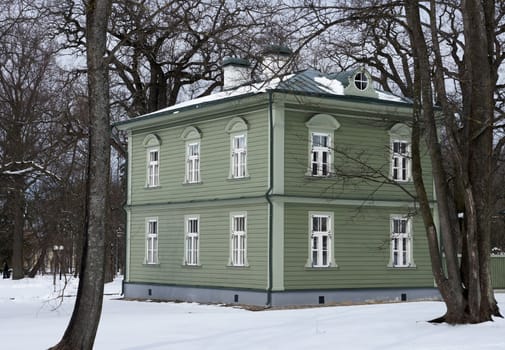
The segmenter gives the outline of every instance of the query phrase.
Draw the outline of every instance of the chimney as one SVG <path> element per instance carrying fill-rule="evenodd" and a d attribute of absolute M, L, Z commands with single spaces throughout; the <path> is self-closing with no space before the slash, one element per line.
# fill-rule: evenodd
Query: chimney
<path fill-rule="evenodd" d="M 249 61 L 245 59 L 230 57 L 224 59 L 222 64 L 223 74 L 223 89 L 228 90 L 250 82 L 251 78 L 251 69 Z"/>
<path fill-rule="evenodd" d="M 288 66 L 290 65 L 289 60 L 293 52 L 286 46 L 273 45 L 267 47 L 263 52 L 263 78 L 266 80 L 285 74 L 288 70 Z"/>

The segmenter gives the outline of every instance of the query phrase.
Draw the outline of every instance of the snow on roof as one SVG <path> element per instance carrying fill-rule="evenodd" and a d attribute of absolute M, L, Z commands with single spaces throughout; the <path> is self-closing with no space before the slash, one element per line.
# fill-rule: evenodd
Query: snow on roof
<path fill-rule="evenodd" d="M 222 100 L 227 98 L 251 94 L 256 94 L 265 92 L 268 90 L 275 89 L 282 80 L 289 79 L 290 75 L 272 79 L 270 81 L 254 83 L 253 84 L 240 86 L 235 89 L 227 90 L 215 93 L 205 96 L 185 101 L 151 113 L 143 115 L 143 117 L 155 114 L 173 111 L 176 111 L 180 109 L 205 103 Z"/>
<path fill-rule="evenodd" d="M 299 72 L 271 79 L 271 80 L 240 86 L 234 89 L 219 92 L 182 102 L 154 112 L 140 116 L 145 117 L 168 112 L 176 113 L 181 109 L 199 105 L 223 100 L 234 97 L 263 93 L 269 90 L 287 91 L 316 94 L 330 96 L 345 96 L 344 89 L 344 85 L 341 78 L 343 73 L 339 75 L 333 74 L 325 74 L 316 70 L 310 69 Z M 391 102 L 406 103 L 411 103 L 407 99 L 381 91 L 377 91 L 379 100 Z"/>

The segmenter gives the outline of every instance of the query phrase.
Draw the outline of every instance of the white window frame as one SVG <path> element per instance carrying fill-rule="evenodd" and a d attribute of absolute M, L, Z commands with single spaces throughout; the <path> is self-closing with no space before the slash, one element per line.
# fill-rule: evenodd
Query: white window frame
<path fill-rule="evenodd" d="M 332 172 L 332 134 L 325 132 L 318 132 L 312 131 L 310 134 L 310 143 L 311 143 L 309 159 L 310 163 L 309 171 L 311 176 L 320 177 L 326 177 L 331 176 Z M 314 146 L 314 137 L 326 137 L 327 141 L 327 146 Z M 323 162 L 324 156 L 326 153 L 326 163 Z M 314 165 L 317 167 L 314 170 Z M 324 168 L 326 165 L 326 169 Z"/>
<path fill-rule="evenodd" d="M 406 125 L 402 123 L 397 123 L 389 130 L 390 140 L 390 179 L 397 182 L 412 182 L 411 162 L 411 129 Z M 405 149 L 399 152 L 395 151 L 395 144 L 405 144 Z"/>
<path fill-rule="evenodd" d="M 305 267 L 316 268 L 327 268 L 336 267 L 334 256 L 334 214 L 331 212 L 309 212 L 308 219 L 308 258 Z M 314 229 L 314 220 L 322 220 L 322 219 L 326 220 L 326 230 L 324 231 Z M 326 252 L 326 261 L 324 264 L 324 253 Z M 324 242 L 326 239 L 326 250 L 324 248 Z M 314 252 L 316 255 L 316 259 L 314 259 Z"/>
<path fill-rule="evenodd" d="M 393 139 L 391 142 L 391 151 L 392 155 L 391 164 L 391 175 L 392 179 L 398 182 L 406 182 L 410 181 L 411 175 L 410 145 L 407 140 Z M 398 143 L 400 150 L 398 153 L 395 149 Z M 402 146 L 404 146 L 404 151 L 401 150 Z"/>
<path fill-rule="evenodd" d="M 231 170 L 231 178 L 236 179 L 244 178 L 248 177 L 247 166 L 247 132 L 242 132 L 240 133 L 235 133 L 230 135 L 231 149 L 231 162 L 230 166 Z M 243 147 L 236 147 L 236 142 L 239 138 L 243 138 Z"/>
<path fill-rule="evenodd" d="M 201 164 L 200 160 L 201 144 L 199 140 L 195 140 L 197 141 L 186 142 L 186 183 L 200 183 L 200 164 Z M 195 147 L 197 151 L 196 154 L 193 151 Z"/>
<path fill-rule="evenodd" d="M 387 267 L 400 268 L 416 267 L 413 258 L 413 245 L 412 222 L 412 218 L 405 215 L 394 214 L 390 216 L 390 260 Z"/>
<path fill-rule="evenodd" d="M 148 264 L 159 264 L 158 256 L 159 234 L 159 222 L 157 217 L 149 217 L 151 218 L 146 218 L 145 223 L 146 221 L 145 228 L 146 240 L 145 263 Z"/>
<path fill-rule="evenodd" d="M 181 140 L 185 141 L 184 148 L 185 146 L 185 154 L 184 177 L 183 184 L 190 184 L 201 183 L 201 143 L 202 133 L 197 127 L 193 126 L 186 126 L 180 136 Z M 196 144 L 197 150 L 197 154 L 192 153 L 192 149 Z"/>
<path fill-rule="evenodd" d="M 225 131 L 230 135 L 230 158 L 228 179 L 245 179 L 249 178 L 248 167 L 248 129 L 249 127 L 247 121 L 241 117 L 234 117 L 226 124 Z M 244 145 L 240 148 L 235 148 L 235 139 L 239 137 L 244 137 Z"/>
<path fill-rule="evenodd" d="M 243 267 L 248 266 L 247 255 L 247 212 L 237 212 L 233 213 L 230 213 L 230 249 L 229 266 Z M 241 217 L 243 220 L 243 227 L 237 227 L 236 224 L 237 223 L 236 219 L 240 219 Z"/>
<path fill-rule="evenodd" d="M 160 186 L 160 163 L 161 153 L 160 149 L 161 143 L 161 139 L 155 134 L 147 134 L 142 143 L 146 151 L 146 168 L 145 188 L 155 188 Z M 151 161 L 151 153 L 157 153 L 157 161 Z"/>
<path fill-rule="evenodd" d="M 160 169 L 160 149 L 161 148 L 157 147 L 147 149 L 147 172 L 146 187 L 150 188 L 159 187 L 160 183 L 160 177 L 159 179 Z M 151 160 L 151 154 L 157 154 L 157 160 L 155 161 Z"/>
<path fill-rule="evenodd" d="M 200 266 L 200 258 L 199 254 L 200 250 L 200 215 L 186 215 L 184 219 L 185 223 L 185 235 L 184 264 L 190 266 Z M 193 222 L 196 222 L 196 227 L 190 224 Z"/>
<path fill-rule="evenodd" d="M 306 176 L 322 178 L 330 177 L 334 175 L 334 147 L 335 131 L 340 128 L 340 123 L 332 115 L 326 114 L 316 114 L 309 119 L 305 124 L 308 130 L 308 163 Z M 320 158 L 322 159 L 322 152 L 328 152 L 327 159 L 327 173 L 323 175 L 322 166 L 318 167 L 317 173 L 313 175 L 313 159 L 315 151 L 318 155 L 318 163 Z M 323 135 L 328 137 L 327 147 L 318 146 L 314 147 L 313 142 L 313 135 Z"/>

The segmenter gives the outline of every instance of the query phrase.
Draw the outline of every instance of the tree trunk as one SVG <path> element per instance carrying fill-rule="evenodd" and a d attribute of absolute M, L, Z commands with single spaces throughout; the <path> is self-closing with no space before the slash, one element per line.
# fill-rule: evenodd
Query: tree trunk
<path fill-rule="evenodd" d="M 24 193 L 19 185 L 19 181 L 15 181 L 15 186 L 13 190 L 11 206 L 14 219 L 12 228 L 13 232 L 12 259 L 12 280 L 24 279 L 24 255 L 23 251 L 24 241 Z"/>
<path fill-rule="evenodd" d="M 105 253 L 106 221 L 110 160 L 110 145 L 109 98 L 108 73 L 106 55 L 106 36 L 107 24 L 110 14 L 111 0 L 90 0 L 85 2 L 86 18 L 86 25 L 89 109 L 91 125 L 90 130 L 90 140 L 87 199 L 87 220 L 78 291 L 73 313 L 69 324 L 61 341 L 51 349 L 71 349 L 92 350 L 101 314 L 103 298 Z"/>
<path fill-rule="evenodd" d="M 485 2 L 474 0 L 466 0 L 462 2 L 465 43 L 467 51 L 465 63 L 470 76 L 470 100 L 465 102 L 469 105 L 467 118 L 469 150 L 468 158 L 469 164 L 468 170 L 475 208 L 474 212 L 470 212 L 472 208 L 466 208 L 466 214 L 475 220 L 474 240 L 469 248 L 470 259 L 477 259 L 477 265 L 471 268 L 472 279 L 479 284 L 471 287 L 475 292 L 469 295 L 470 301 L 470 311 L 472 318 L 479 322 L 490 320 L 492 315 L 496 315 L 497 308 L 490 280 L 490 258 L 491 246 L 490 242 L 492 213 L 491 184 L 493 137 L 494 101 L 493 97 L 494 85 L 492 63 L 494 42 L 490 34 L 494 32 L 494 1 L 489 0 Z"/>
<path fill-rule="evenodd" d="M 465 58 L 470 94 L 470 98 L 463 98 L 466 123 L 465 153 L 455 147 L 456 142 L 450 141 L 454 149 L 458 176 L 457 180 L 464 200 L 464 226 L 461 231 L 458 226 L 456 208 L 448 202 L 451 197 L 442 158 L 433 103 L 434 97 L 432 89 L 432 64 L 430 60 L 420 19 L 419 1 L 411 0 L 406 3 L 407 20 L 411 29 L 411 39 L 416 72 L 415 92 L 416 104 L 415 113 L 422 113 L 426 134 L 426 139 L 431 160 L 436 193 L 438 199 L 441 235 L 443 247 L 442 252 L 434 242 L 437 234 L 421 177 L 419 146 L 419 127 L 414 116 L 413 145 L 413 173 L 427 234 L 435 281 L 447 307 L 447 314 L 433 321 L 453 323 L 476 323 L 491 320 L 493 315 L 499 315 L 491 284 L 489 264 L 490 260 L 490 236 L 491 208 L 490 185 L 492 144 L 493 91 L 490 48 L 488 44 L 489 29 L 485 26 L 491 26 L 493 16 L 489 19 L 489 9 L 485 10 L 482 2 L 475 0 L 463 1 L 465 45 Z M 438 100 L 448 101 L 443 86 L 442 67 L 437 46 L 435 43 L 435 84 Z M 453 113 L 443 101 L 442 108 L 447 127 L 454 118 Z M 462 262 L 458 263 L 456 234 L 462 235 Z M 445 253 L 447 273 L 441 272 L 442 253 Z M 436 2 L 431 0 L 431 19 L 435 20 Z M 432 27 L 432 35 L 436 35 Z"/>

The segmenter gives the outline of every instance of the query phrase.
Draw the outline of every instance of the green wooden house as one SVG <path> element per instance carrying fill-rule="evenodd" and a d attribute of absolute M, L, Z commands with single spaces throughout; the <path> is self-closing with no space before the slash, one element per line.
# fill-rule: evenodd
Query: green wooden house
<path fill-rule="evenodd" d="M 264 72 L 264 82 L 250 83 L 247 62 L 236 59 L 224 61 L 224 90 L 212 95 L 181 103 L 159 111 L 117 124 L 117 128 L 128 131 L 127 252 L 124 291 L 126 297 L 262 305 L 319 304 L 348 301 L 420 299 L 436 296 L 422 219 L 417 215 L 412 197 L 413 187 L 410 166 L 410 137 L 411 101 L 375 89 L 367 69 L 330 75 L 311 70 L 288 74 Z M 271 59 L 269 67 L 284 57 L 284 51 Z M 424 160 L 424 174 L 431 174 L 430 163 Z M 436 211 L 436 200 L 431 204 Z"/>

